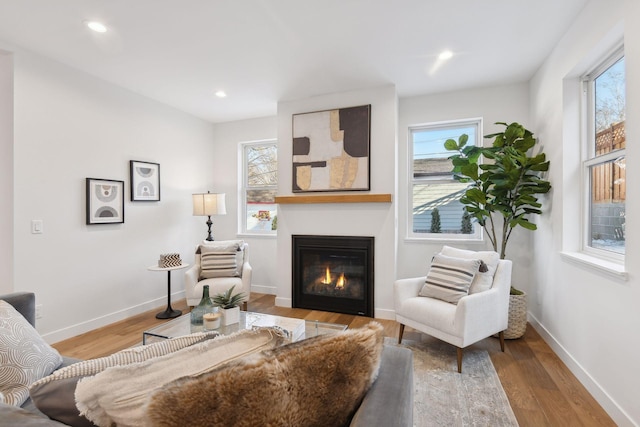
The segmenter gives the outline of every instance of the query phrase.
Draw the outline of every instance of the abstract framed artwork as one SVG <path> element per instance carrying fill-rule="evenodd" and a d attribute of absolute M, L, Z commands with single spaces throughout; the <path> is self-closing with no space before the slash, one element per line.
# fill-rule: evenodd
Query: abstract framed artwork
<path fill-rule="evenodd" d="M 370 129 L 371 105 L 352 107 L 298 114 L 294 114 L 292 120 L 293 149 L 292 188 L 293 193 L 306 192 L 339 191 L 366 191 L 370 189 Z"/>
<path fill-rule="evenodd" d="M 124 223 L 124 181 L 92 178 L 86 178 L 86 225 L 103 224 Z"/>
<path fill-rule="evenodd" d="M 160 164 L 154 163 L 130 160 L 130 187 L 131 201 L 160 201 Z"/>

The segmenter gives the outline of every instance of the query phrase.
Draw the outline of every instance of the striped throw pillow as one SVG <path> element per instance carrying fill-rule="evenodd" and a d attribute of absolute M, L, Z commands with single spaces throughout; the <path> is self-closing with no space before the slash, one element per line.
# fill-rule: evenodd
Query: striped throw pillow
<path fill-rule="evenodd" d="M 477 259 L 468 259 L 454 258 L 438 254 L 434 256 L 424 285 L 419 294 L 421 296 L 439 299 L 456 305 L 460 299 L 468 294 L 471 284 L 481 265 L 481 260 Z"/>
<path fill-rule="evenodd" d="M 227 248 L 208 247 L 203 245 L 200 249 L 201 251 L 201 278 L 205 279 L 219 277 L 238 277 L 240 274 L 238 269 L 237 256 L 238 252 Z"/>

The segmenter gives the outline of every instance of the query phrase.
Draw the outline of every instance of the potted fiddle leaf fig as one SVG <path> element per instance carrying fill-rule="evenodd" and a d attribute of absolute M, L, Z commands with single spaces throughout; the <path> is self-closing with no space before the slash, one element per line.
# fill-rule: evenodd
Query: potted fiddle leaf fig
<path fill-rule="evenodd" d="M 240 309 L 239 306 L 243 301 L 245 297 L 245 293 L 238 293 L 234 295 L 232 294 L 235 284 L 225 292 L 215 295 L 212 299 L 214 304 L 221 308 L 220 309 L 222 314 L 221 324 L 224 326 L 240 322 L 239 321 L 239 313 Z"/>
<path fill-rule="evenodd" d="M 505 127 L 504 131 L 484 136 L 494 141 L 491 147 L 480 147 L 473 145 L 467 145 L 468 137 L 465 133 L 458 140 L 448 139 L 445 143 L 446 150 L 458 152 L 451 156 L 454 179 L 470 184 L 460 200 L 468 214 L 483 228 L 495 251 L 499 253 L 501 260 L 505 258 L 507 245 L 514 229 L 519 226 L 528 230 L 537 230 L 536 224 L 529 221 L 530 216 L 543 213 L 537 197 L 550 191 L 552 185 L 541 177 L 542 173 L 549 170 L 549 162 L 543 152 L 533 153 L 536 142 L 533 133 L 518 123 L 497 122 Z M 512 286 L 510 296 L 509 328 L 505 332 L 505 338 L 520 338 L 526 330 L 526 294 Z M 512 308 L 518 312 L 519 319 L 512 319 Z M 489 159 L 487 163 L 479 163 L 481 157 Z"/>

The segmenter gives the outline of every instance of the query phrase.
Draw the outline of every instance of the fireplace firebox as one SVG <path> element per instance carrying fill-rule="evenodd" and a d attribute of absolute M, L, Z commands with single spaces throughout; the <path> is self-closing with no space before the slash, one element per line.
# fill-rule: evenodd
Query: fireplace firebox
<path fill-rule="evenodd" d="M 293 293 L 293 307 L 319 310 L 373 317 L 374 297 L 374 238 L 358 236 L 332 236 L 292 235 Z"/>

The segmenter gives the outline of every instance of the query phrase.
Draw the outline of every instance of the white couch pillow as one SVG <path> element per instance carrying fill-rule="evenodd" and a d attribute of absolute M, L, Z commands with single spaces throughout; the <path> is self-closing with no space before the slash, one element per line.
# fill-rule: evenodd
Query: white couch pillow
<path fill-rule="evenodd" d="M 465 259 L 479 259 L 485 263 L 487 267 L 487 271 L 479 271 L 474 278 L 468 294 L 472 294 L 488 290 L 492 287 L 494 277 L 500 258 L 499 254 L 494 251 L 474 251 L 455 248 L 444 245 L 440 253 L 446 256 Z"/>

